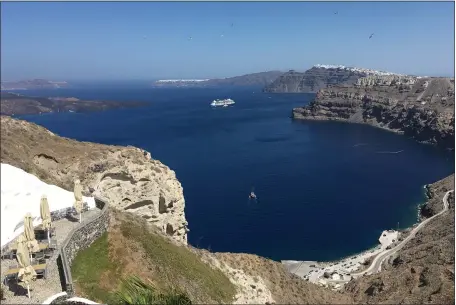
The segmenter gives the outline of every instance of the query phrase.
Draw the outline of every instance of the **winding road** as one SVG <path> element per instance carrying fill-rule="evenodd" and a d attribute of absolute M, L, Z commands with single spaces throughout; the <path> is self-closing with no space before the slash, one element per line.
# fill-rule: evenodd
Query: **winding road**
<path fill-rule="evenodd" d="M 406 238 L 395 247 L 377 255 L 372 262 L 372 264 L 365 270 L 361 272 L 352 274 L 353 277 L 357 277 L 366 274 L 370 274 L 379 272 L 384 261 L 389 257 L 394 254 L 401 249 L 410 240 L 415 237 L 416 233 L 426 225 L 430 221 L 446 212 L 449 208 L 448 199 L 449 194 L 455 190 L 451 190 L 446 192 L 443 198 L 443 202 L 444 208 L 440 212 L 429 218 L 423 221 L 414 228 Z"/>

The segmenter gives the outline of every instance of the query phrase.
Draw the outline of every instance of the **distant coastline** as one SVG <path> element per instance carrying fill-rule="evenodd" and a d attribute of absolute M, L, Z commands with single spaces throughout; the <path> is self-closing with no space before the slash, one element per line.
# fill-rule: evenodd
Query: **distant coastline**
<path fill-rule="evenodd" d="M 148 104 L 144 102 L 127 102 L 109 101 L 87 100 L 83 100 L 73 97 L 34 97 L 16 93 L 2 91 L 0 96 L 1 102 L 1 115 L 15 116 L 41 114 L 48 113 L 73 112 L 86 112 L 103 111 L 111 109 L 128 108 L 143 107 Z"/>

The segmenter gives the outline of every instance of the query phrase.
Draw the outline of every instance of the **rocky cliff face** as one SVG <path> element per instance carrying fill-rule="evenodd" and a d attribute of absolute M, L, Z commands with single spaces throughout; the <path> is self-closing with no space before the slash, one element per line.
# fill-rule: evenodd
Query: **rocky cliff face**
<path fill-rule="evenodd" d="M 134 213 L 159 227 L 163 232 L 181 243 L 187 244 L 187 224 L 184 211 L 185 203 L 182 187 L 175 174 L 172 170 L 160 162 L 151 158 L 150 153 L 134 147 L 111 146 L 85 142 L 80 142 L 55 135 L 43 127 L 24 121 L 2 116 L 1 121 L 1 162 L 11 164 L 37 176 L 44 181 L 72 191 L 74 179 L 80 179 L 86 193 L 105 198 L 113 207 Z"/>
<path fill-rule="evenodd" d="M 333 67 L 327 68 L 325 67 L 315 66 L 303 73 L 292 70 L 280 76 L 273 82 L 264 88 L 263 92 L 278 93 L 313 93 L 323 88 L 333 85 L 342 84 L 351 85 L 357 82 L 358 79 L 367 75 L 366 72 L 359 71 L 338 67 Z"/>
<path fill-rule="evenodd" d="M 296 119 L 319 120 L 333 120 L 367 124 L 404 134 L 415 139 L 420 142 L 434 144 L 450 149 L 454 149 L 454 105 L 455 101 L 454 78 L 420 78 L 407 76 L 381 75 L 371 75 L 359 79 L 352 85 L 342 85 L 332 86 L 318 91 L 316 98 L 312 103 L 305 107 L 293 109 L 292 116 Z"/>

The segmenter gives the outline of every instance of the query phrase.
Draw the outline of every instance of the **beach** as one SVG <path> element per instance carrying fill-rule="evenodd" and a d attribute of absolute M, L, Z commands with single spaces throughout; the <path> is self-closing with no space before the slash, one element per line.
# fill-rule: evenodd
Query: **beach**
<path fill-rule="evenodd" d="M 330 286 L 334 289 L 340 289 L 344 284 L 352 279 L 354 274 L 361 271 L 365 267 L 366 262 L 370 263 L 370 260 L 379 254 L 391 248 L 399 240 L 401 232 L 393 230 L 384 230 L 378 240 L 380 244 L 372 248 L 361 253 L 355 254 L 336 261 L 323 262 L 309 261 L 302 261 L 282 260 L 282 262 L 289 271 L 310 282 L 324 286 Z"/>

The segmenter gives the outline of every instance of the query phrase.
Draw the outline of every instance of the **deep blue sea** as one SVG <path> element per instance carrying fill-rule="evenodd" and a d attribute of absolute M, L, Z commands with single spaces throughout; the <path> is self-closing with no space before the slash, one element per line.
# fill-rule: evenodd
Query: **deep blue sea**
<path fill-rule="evenodd" d="M 137 109 L 116 110 L 86 114 L 62 113 L 23 117 L 44 126 L 60 135 L 86 141 L 120 145 L 134 145 L 150 151 L 152 155 L 173 169 L 183 186 L 186 203 L 186 216 L 189 223 L 189 240 L 192 245 L 222 252 L 244 252 L 257 254 L 278 260 L 334 260 L 377 245 L 381 230 L 409 226 L 416 222 L 416 206 L 424 201 L 423 185 L 441 179 L 455 171 L 453 154 L 420 144 L 411 139 L 368 126 L 329 122 L 294 121 L 290 119 L 291 108 L 308 104 L 315 95 L 309 94 L 265 94 L 258 88 L 158 89 L 129 85 L 125 85 L 22 92 L 30 95 L 51 96 L 72 96 L 85 99 L 99 99 L 150 102 L 148 107 Z M 209 105 L 213 99 L 229 97 L 237 101 L 234 107 L 212 109 Z M 259 199 L 257 202 L 248 201 L 248 196 L 253 186 Z M 404 152 L 396 154 L 378 153 L 399 150 Z"/>

